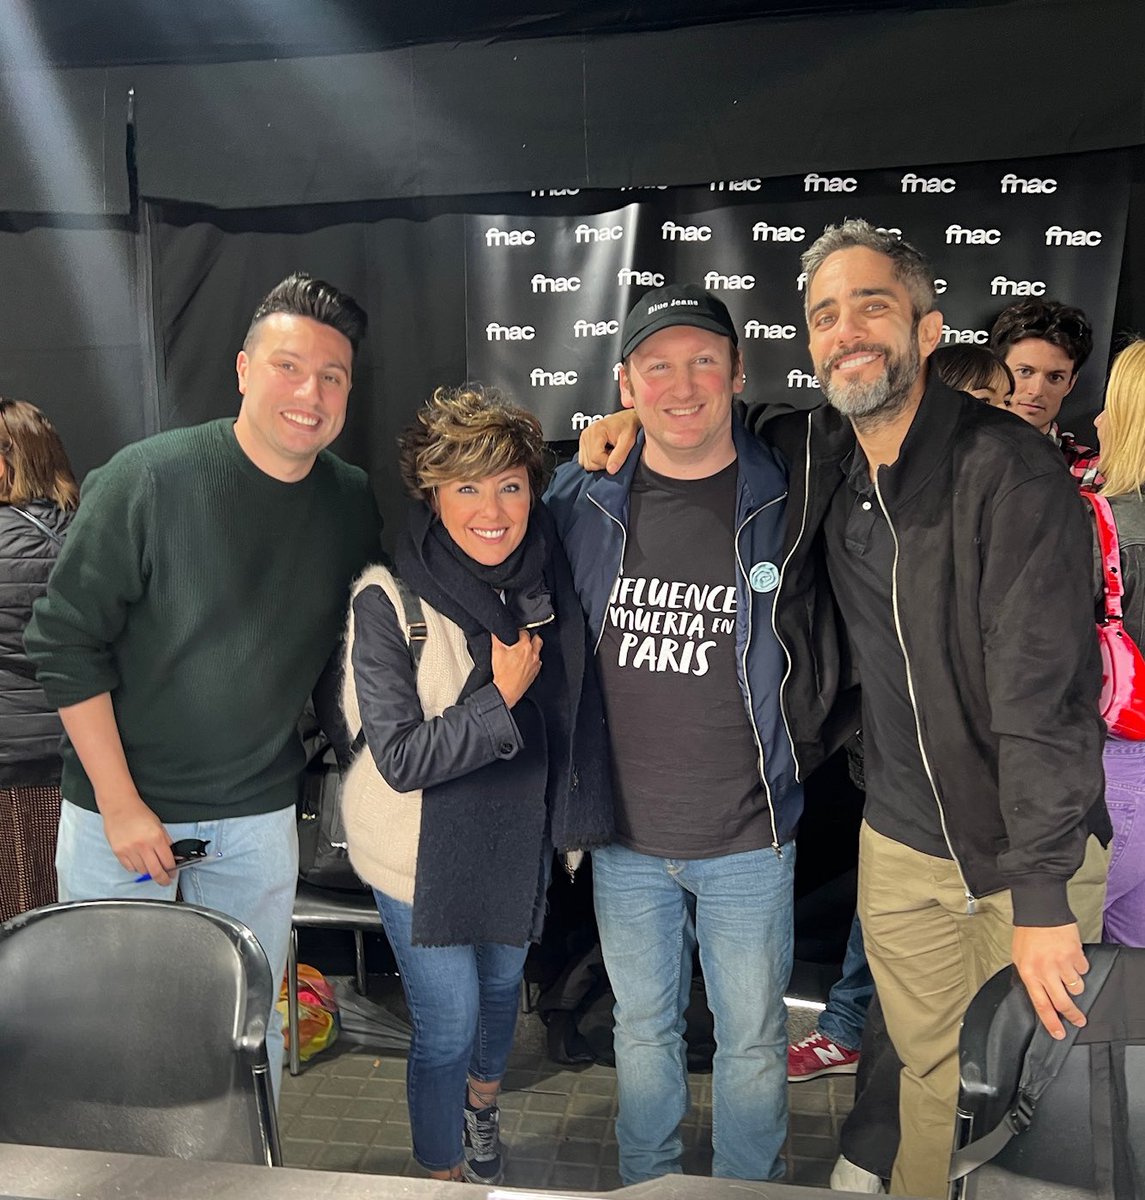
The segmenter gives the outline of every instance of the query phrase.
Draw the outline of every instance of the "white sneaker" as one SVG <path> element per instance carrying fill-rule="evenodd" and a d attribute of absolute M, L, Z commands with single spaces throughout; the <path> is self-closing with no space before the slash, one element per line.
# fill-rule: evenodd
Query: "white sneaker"
<path fill-rule="evenodd" d="M 885 1189 L 879 1176 L 864 1169 L 840 1155 L 833 1168 L 829 1182 L 832 1189 L 856 1193 L 883 1194 Z"/>

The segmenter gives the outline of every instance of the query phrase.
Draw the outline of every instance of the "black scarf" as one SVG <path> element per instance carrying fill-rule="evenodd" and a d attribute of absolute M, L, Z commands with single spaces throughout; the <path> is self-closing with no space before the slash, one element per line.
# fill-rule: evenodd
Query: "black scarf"
<path fill-rule="evenodd" d="M 550 849 L 592 848 L 611 837 L 612 807 L 602 709 L 582 612 L 567 562 L 547 508 L 536 503 L 521 545 L 501 564 L 492 568 L 475 562 L 456 545 L 427 505 L 415 504 L 395 557 L 398 573 L 424 601 L 463 630 L 474 667 L 459 696 L 460 701 L 492 682 L 491 634 L 512 645 L 524 627 L 542 635 L 542 671 L 511 712 L 524 745 L 514 758 L 496 761 L 459 778 L 424 789 L 413 915 L 413 943 L 439 945 L 495 941 L 518 946 L 539 935 L 544 898 L 540 865 Z M 584 764 L 573 769 L 574 740 L 585 743 Z"/>

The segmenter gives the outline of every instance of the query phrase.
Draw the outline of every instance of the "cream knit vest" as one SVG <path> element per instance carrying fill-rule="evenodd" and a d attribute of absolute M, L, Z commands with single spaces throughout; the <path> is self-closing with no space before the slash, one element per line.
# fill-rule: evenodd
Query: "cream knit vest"
<path fill-rule="evenodd" d="M 382 892 L 406 904 L 413 904 L 422 804 L 421 790 L 399 794 L 380 775 L 368 746 L 361 749 L 342 781 L 342 808 L 350 861 L 360 877 Z M 428 630 L 418 668 L 417 689 L 426 720 L 440 716 L 445 709 L 455 703 L 474 666 L 462 629 L 423 602 L 423 616 Z M 345 644 L 342 708 L 351 735 L 355 737 L 362 725 L 351 660 L 351 649 L 355 634 L 353 609 L 351 605 Z M 407 620 L 398 589 L 390 572 L 382 566 L 369 566 L 353 585 L 352 597 L 373 584 L 381 587 L 393 605 L 405 635 Z"/>

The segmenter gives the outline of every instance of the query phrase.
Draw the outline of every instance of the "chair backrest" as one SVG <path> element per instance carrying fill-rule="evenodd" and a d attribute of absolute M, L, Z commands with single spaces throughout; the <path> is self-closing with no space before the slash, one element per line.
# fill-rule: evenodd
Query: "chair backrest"
<path fill-rule="evenodd" d="M 275 991 L 267 959 L 252 932 L 225 915 L 190 905 L 147 900 L 98 900 L 54 905 L 22 915 L 0 927 L 0 1141 L 222 1161 L 278 1164 L 280 1155 L 264 1040 Z"/>
<path fill-rule="evenodd" d="M 1063 1065 L 1038 1100 L 1028 1128 L 1014 1136 L 997 1155 L 955 1185 L 951 1195 L 962 1200 L 1068 1200 L 1097 1197 L 1113 1200 L 1145 1200 L 1145 951 L 1122 947 Z M 1023 984 L 1008 967 L 984 984 L 966 1012 L 960 1040 L 961 1078 L 956 1148 L 964 1147 L 996 1128 L 1014 1106 L 1025 1058 L 1039 1024 Z"/>

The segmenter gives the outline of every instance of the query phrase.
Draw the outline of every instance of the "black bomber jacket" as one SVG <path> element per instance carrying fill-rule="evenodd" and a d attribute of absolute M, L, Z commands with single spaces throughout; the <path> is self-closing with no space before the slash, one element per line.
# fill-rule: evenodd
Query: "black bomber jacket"
<path fill-rule="evenodd" d="M 1094 628 L 1089 528 L 1073 482 L 1054 444 L 1016 417 L 946 387 L 933 374 L 895 465 L 879 469 L 876 490 L 896 540 L 896 624 L 907 667 L 920 744 L 945 836 L 963 878 L 970 912 L 975 898 L 1010 888 L 1017 925 L 1050 926 L 1072 922 L 1064 886 L 1082 862 L 1089 832 L 1107 843 L 1112 833 L 1105 807 L 1101 754 L 1105 731 L 1097 710 L 1102 675 Z M 821 530 L 833 493 L 846 484 L 840 463 L 856 444 L 850 423 L 826 405 L 804 413 L 758 406 L 749 414 L 750 425 L 786 454 L 791 464 L 787 537 L 776 609 L 777 630 L 791 660 L 782 700 L 803 776 L 858 727 L 858 691 L 845 631 L 827 582 Z"/>

